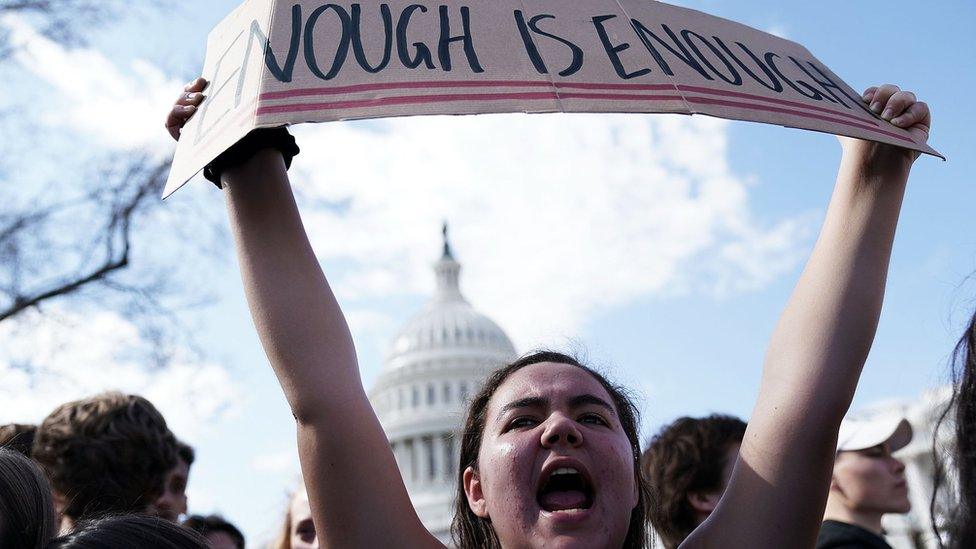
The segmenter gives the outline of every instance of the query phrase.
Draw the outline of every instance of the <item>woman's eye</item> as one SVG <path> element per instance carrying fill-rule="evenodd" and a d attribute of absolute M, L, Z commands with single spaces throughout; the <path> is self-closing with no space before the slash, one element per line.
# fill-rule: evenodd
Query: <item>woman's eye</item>
<path fill-rule="evenodd" d="M 509 423 L 508 428 L 511 429 L 534 426 L 536 422 L 533 418 L 523 416 L 514 419 Z"/>
<path fill-rule="evenodd" d="M 312 543 L 315 539 L 316 535 L 314 525 L 300 525 L 297 529 L 295 533 L 301 540 L 308 543 Z"/>
<path fill-rule="evenodd" d="M 578 421 L 582 423 L 588 423 L 606 426 L 610 425 L 600 416 L 596 414 L 587 414 L 580 417 Z"/>
<path fill-rule="evenodd" d="M 873 458 L 878 458 L 886 456 L 886 451 L 884 447 L 873 447 L 862 451 L 862 455 Z"/>

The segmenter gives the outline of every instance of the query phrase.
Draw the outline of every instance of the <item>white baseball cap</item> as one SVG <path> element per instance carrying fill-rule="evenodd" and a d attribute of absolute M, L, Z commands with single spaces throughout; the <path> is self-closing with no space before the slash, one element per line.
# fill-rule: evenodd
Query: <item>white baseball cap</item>
<path fill-rule="evenodd" d="M 910 424 L 905 418 L 897 416 L 889 416 L 869 419 L 845 419 L 840 426 L 837 447 L 837 452 L 863 450 L 888 442 L 892 452 L 896 451 L 908 445 L 913 436 L 913 430 Z"/>

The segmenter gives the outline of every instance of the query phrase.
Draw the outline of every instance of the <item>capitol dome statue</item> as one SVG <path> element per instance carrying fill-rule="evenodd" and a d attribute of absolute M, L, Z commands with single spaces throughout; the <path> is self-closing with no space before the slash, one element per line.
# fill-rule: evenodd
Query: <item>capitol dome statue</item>
<path fill-rule="evenodd" d="M 516 355 L 512 342 L 497 324 L 473 308 L 461 294 L 459 284 L 460 264 L 455 260 L 449 244 L 445 224 L 443 254 L 434 266 L 437 284 L 436 293 L 425 307 L 403 327 L 393 341 L 381 375 L 368 395 L 388 438 L 414 507 L 425 526 L 442 542 L 449 543 L 456 483 L 456 469 L 459 458 L 459 436 L 467 399 L 478 391 L 489 373 L 514 359 Z"/>

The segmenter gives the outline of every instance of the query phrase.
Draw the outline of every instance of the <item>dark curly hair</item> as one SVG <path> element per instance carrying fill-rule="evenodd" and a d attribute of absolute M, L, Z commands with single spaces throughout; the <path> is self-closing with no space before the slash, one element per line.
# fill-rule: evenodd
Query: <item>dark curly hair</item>
<path fill-rule="evenodd" d="M 239 549 L 244 549 L 245 545 L 245 539 L 241 531 L 235 526 L 219 515 L 211 515 L 207 516 L 197 515 L 192 515 L 185 520 L 182 524 L 183 527 L 194 531 L 205 537 L 212 533 L 217 533 L 222 532 L 228 535 L 234 542 L 235 546 Z"/>
<path fill-rule="evenodd" d="M 14 423 L 0 426 L 0 447 L 5 447 L 14 450 L 28 458 L 30 457 L 37 426 L 30 424 L 18 424 Z"/>
<path fill-rule="evenodd" d="M 112 513 L 142 512 L 162 491 L 166 475 L 177 463 L 177 442 L 159 411 L 146 398 L 114 392 L 108 392 L 88 398 L 63 404 L 54 410 L 38 427 L 33 448 L 33 457 L 40 465 L 51 482 L 54 492 L 63 499 L 65 515 L 75 520 Z"/>
<path fill-rule="evenodd" d="M 974 313 L 953 352 L 951 373 L 952 387 L 951 397 L 936 424 L 933 440 L 933 457 L 936 465 L 935 484 L 931 494 L 930 508 L 931 524 L 941 548 L 962 549 L 976 547 L 976 315 Z M 952 460 L 958 474 L 954 506 L 946 525 L 940 526 L 937 520 L 937 504 L 946 480 L 946 465 L 939 433 L 946 423 L 953 428 Z M 942 543 L 943 533 L 949 540 L 948 544 Z"/>
<path fill-rule="evenodd" d="M 195 460 L 195 451 L 193 447 L 188 444 L 181 441 L 177 441 L 178 448 L 177 449 L 177 454 L 180 459 L 189 466 L 192 466 Z"/>
<path fill-rule="evenodd" d="M 742 443 L 747 424 L 736 417 L 715 414 L 702 418 L 682 417 L 661 429 L 652 439 L 642 458 L 642 471 L 649 484 L 653 503 L 649 508 L 648 518 L 668 548 L 677 547 L 698 525 L 694 511 L 688 499 L 688 494 L 696 492 L 712 492 L 721 489 L 722 474 L 726 464 L 726 453 L 732 444 Z"/>
<path fill-rule="evenodd" d="M 478 393 L 473 396 L 468 407 L 467 416 L 461 436 L 460 457 L 457 472 L 457 488 L 452 526 L 452 534 L 455 545 L 462 549 L 500 549 L 500 542 L 489 520 L 477 516 L 469 507 L 464 489 L 463 474 L 467 467 L 478 468 L 479 451 L 485 426 L 488 403 L 500 385 L 512 374 L 529 365 L 547 362 L 574 366 L 586 372 L 598 381 L 611 397 L 622 427 L 630 443 L 633 457 L 635 481 L 638 489 L 638 503 L 632 511 L 627 534 L 623 545 L 623 549 L 639 549 L 645 547 L 648 539 L 645 515 L 649 500 L 647 487 L 642 478 L 640 468 L 639 413 L 633 399 L 625 388 L 612 383 L 602 374 L 584 365 L 577 359 L 561 353 L 549 351 L 538 351 L 524 356 L 490 375 Z"/>

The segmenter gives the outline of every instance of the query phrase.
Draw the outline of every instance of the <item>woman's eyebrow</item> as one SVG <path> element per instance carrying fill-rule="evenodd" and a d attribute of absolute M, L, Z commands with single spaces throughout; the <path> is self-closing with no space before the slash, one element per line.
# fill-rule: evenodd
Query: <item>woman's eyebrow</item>
<path fill-rule="evenodd" d="M 584 394 L 572 397 L 569 401 L 570 408 L 575 408 L 587 405 L 594 405 L 602 407 L 606 409 L 610 412 L 616 415 L 616 412 L 612 405 L 597 396 L 590 394 Z"/>
<path fill-rule="evenodd" d="M 524 398 L 510 402 L 502 407 L 496 417 L 496 420 L 500 419 L 507 411 L 518 408 L 537 407 L 545 407 L 548 403 L 547 398 L 536 396 Z"/>

